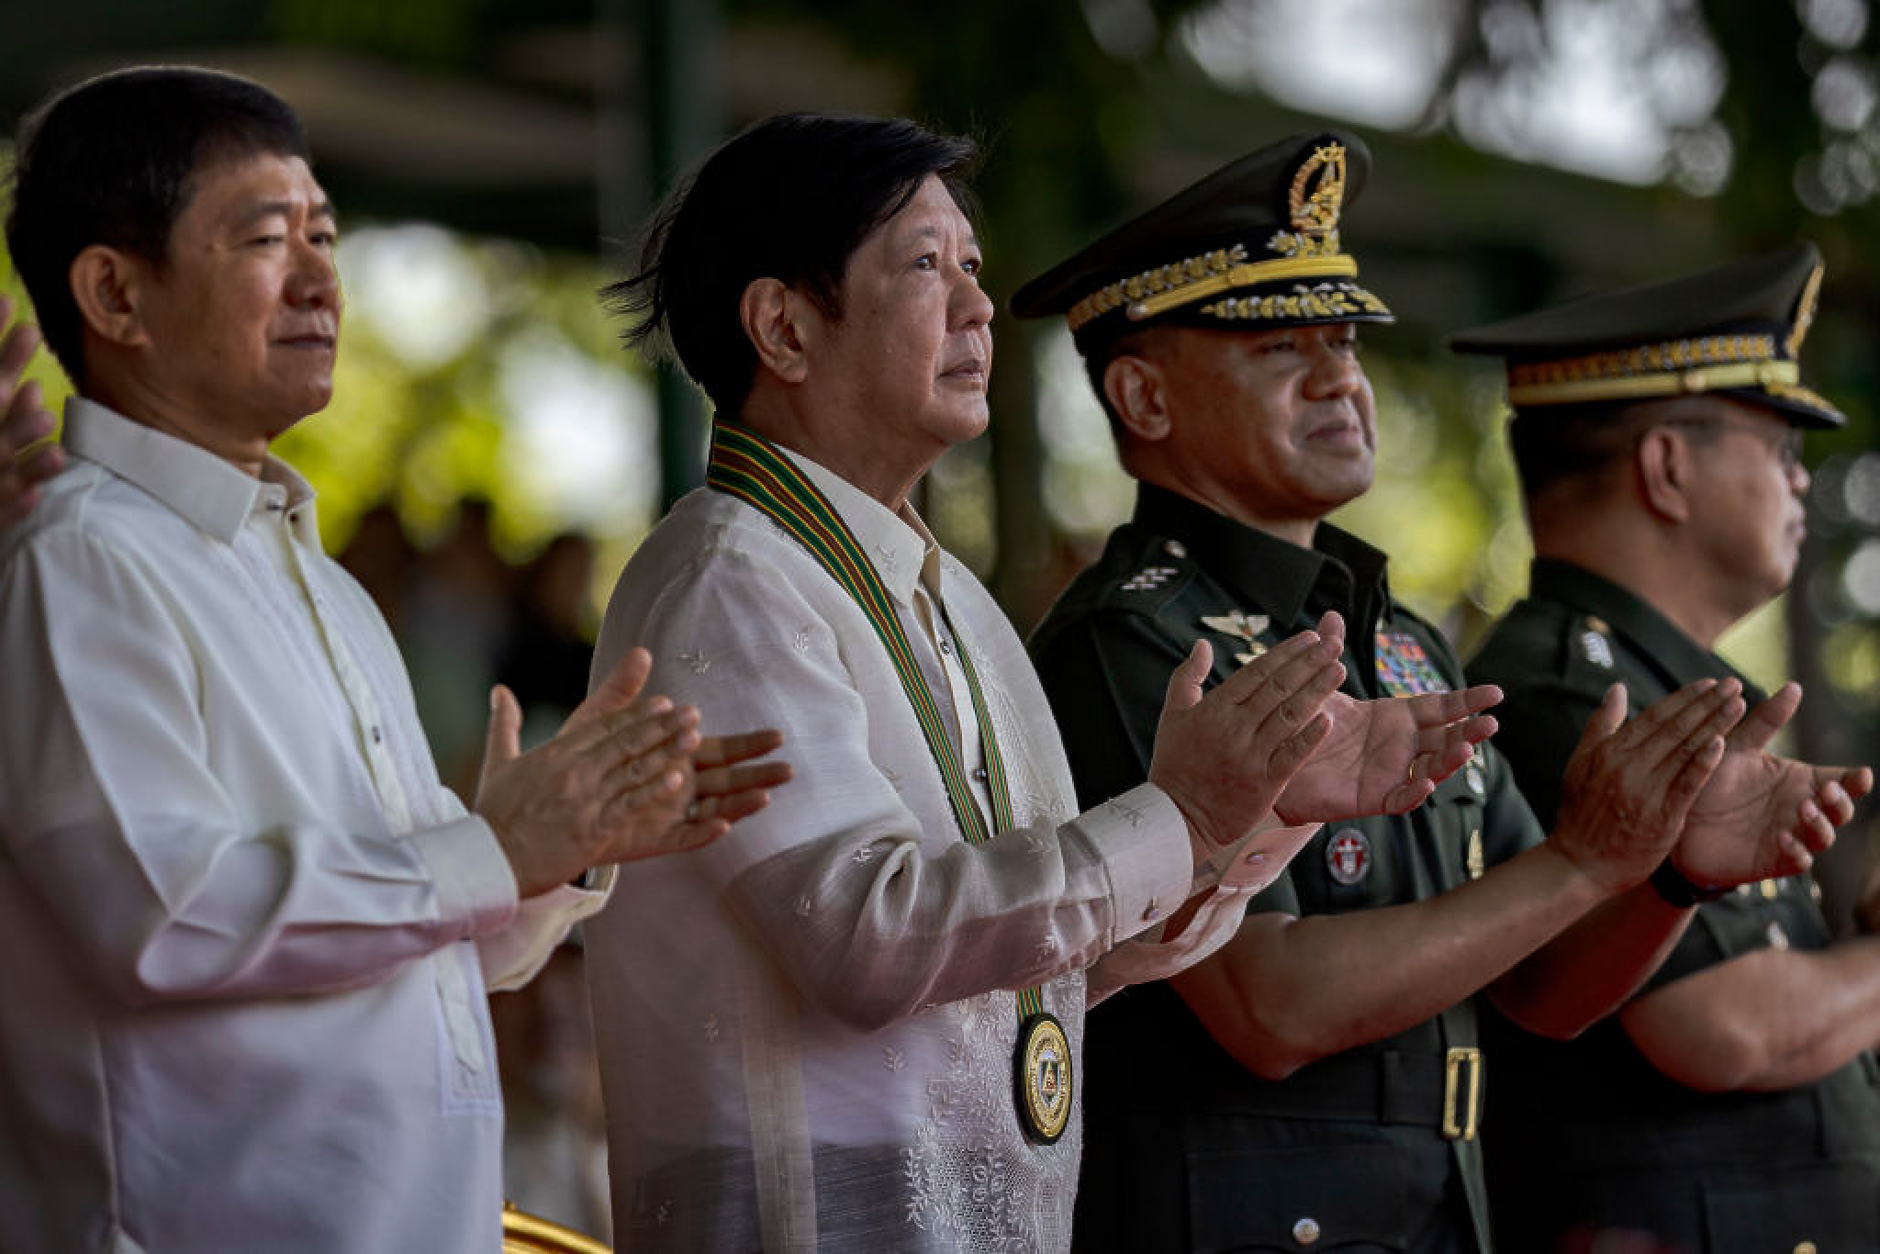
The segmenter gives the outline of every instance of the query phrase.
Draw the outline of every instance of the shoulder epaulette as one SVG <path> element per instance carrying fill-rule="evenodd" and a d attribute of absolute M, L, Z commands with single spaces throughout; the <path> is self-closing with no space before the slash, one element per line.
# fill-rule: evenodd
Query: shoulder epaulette
<path fill-rule="evenodd" d="M 1185 545 L 1174 539 L 1153 538 L 1141 550 L 1134 561 L 1124 566 L 1106 591 L 1104 600 L 1154 614 L 1180 593 L 1190 580 L 1196 568 Z"/>

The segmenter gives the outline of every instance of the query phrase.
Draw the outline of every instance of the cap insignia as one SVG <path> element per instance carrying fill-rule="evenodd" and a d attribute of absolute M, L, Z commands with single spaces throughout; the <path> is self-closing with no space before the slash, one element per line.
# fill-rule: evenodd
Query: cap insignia
<path fill-rule="evenodd" d="M 1266 243 L 1270 251 L 1285 257 L 1316 257 L 1337 255 L 1340 250 L 1338 223 L 1344 197 L 1346 178 L 1346 148 L 1341 144 L 1334 143 L 1318 147 L 1296 171 L 1289 191 L 1288 208 L 1293 230 L 1276 232 Z"/>
<path fill-rule="evenodd" d="M 1794 324 L 1785 344 L 1787 356 L 1793 359 L 1799 357 L 1799 350 L 1815 316 L 1820 288 L 1825 268 L 1818 263 L 1813 269 L 1806 283 L 1797 307 Z"/>
<path fill-rule="evenodd" d="M 1079 300 L 1065 314 L 1072 332 L 1119 308 L 1129 322 L 1140 322 L 1209 298 L 1266 283 L 1291 279 L 1322 280 L 1352 279 L 1358 272 L 1356 258 L 1341 252 L 1338 226 L 1347 184 L 1347 148 L 1341 143 L 1318 145 L 1295 171 L 1288 192 L 1289 230 L 1276 231 L 1265 244 L 1270 256 L 1257 256 L 1242 242 L 1153 267 L 1107 284 Z M 1224 319 L 1312 317 L 1326 319 L 1365 314 L 1388 315 L 1388 310 L 1377 298 L 1348 282 L 1296 288 L 1296 295 L 1276 298 L 1283 303 L 1262 314 L 1260 304 L 1227 300 L 1201 310 Z"/>

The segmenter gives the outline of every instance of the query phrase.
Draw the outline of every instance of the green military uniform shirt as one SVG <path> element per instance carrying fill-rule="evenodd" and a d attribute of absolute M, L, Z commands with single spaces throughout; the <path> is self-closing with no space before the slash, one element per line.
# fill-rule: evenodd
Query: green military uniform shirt
<path fill-rule="evenodd" d="M 1448 1051 L 1474 1048 L 1471 1004 L 1381 1041 L 1305 1066 L 1284 1082 L 1265 1082 L 1227 1055 L 1165 984 L 1127 989 L 1092 1011 L 1086 1041 L 1086 1147 L 1074 1229 L 1075 1248 L 1130 1250 L 1355 1248 L 1423 1251 L 1476 1249 L 1483 1200 L 1477 1142 L 1444 1136 L 1444 1116 L 1467 1123 L 1466 1090 L 1446 1110 Z M 1036 631 L 1030 648 L 1057 717 L 1082 801 L 1105 798 L 1144 780 L 1169 675 L 1199 637 L 1212 642 L 1217 683 L 1252 656 L 1336 608 L 1348 622 L 1345 691 L 1361 698 L 1458 686 L 1460 668 L 1440 633 L 1389 596 L 1382 553 L 1326 524 L 1307 550 L 1236 523 L 1172 493 L 1144 484 L 1133 521 L 1113 533 L 1100 560 L 1073 583 Z M 1336 914 L 1426 899 L 1537 843 L 1542 836 L 1500 756 L 1487 748 L 1412 814 L 1329 824 L 1250 907 L 1250 913 Z M 1457 1070 L 1460 1090 L 1472 1079 L 1466 1062 Z"/>
<path fill-rule="evenodd" d="M 1869 1054 L 1813 1084 L 1784 1093 L 1699 1093 L 1668 1079 L 1643 1060 L 1614 1018 L 1596 1025 L 1572 1043 L 1531 1037 L 1491 1014 L 1484 1026 L 1496 1064 L 1497 1091 L 1485 1138 L 1498 1241 L 1508 1251 L 1551 1251 L 1564 1239 L 1611 1227 L 1646 1229 L 1690 1251 L 1783 1251 L 1800 1249 L 1880 1251 L 1880 1094 Z M 1577 566 L 1544 559 L 1534 563 L 1529 596 L 1508 614 L 1469 667 L 1470 679 L 1504 688 L 1497 743 L 1541 817 L 1551 822 L 1564 769 L 1585 723 L 1613 681 L 1624 681 L 1634 713 L 1694 679 L 1736 676 L 1727 663 L 1691 640 L 1641 598 Z M 1767 946 L 1822 949 L 1831 939 L 1808 876 L 1746 886 L 1701 907 L 1684 937 L 1646 987 L 1651 989 Z"/>

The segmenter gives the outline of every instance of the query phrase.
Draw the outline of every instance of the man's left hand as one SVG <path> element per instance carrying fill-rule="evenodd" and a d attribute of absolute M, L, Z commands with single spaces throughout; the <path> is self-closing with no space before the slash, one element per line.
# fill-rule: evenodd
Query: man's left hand
<path fill-rule="evenodd" d="M 1725 756 L 1691 808 L 1683 835 L 1671 855 L 1674 866 L 1694 884 L 1722 887 L 1800 873 L 1811 865 L 1813 854 L 1827 848 L 1834 840 L 1834 828 L 1852 819 L 1855 801 L 1873 788 L 1871 769 L 1815 766 L 1769 754 L 1766 746 L 1795 713 L 1802 696 L 1800 685 L 1789 683 L 1753 711 L 1727 736 Z"/>
<path fill-rule="evenodd" d="M 1485 684 L 1460 691 L 1363 700 L 1335 692 L 1320 709 L 1332 719 L 1332 729 L 1275 802 L 1275 811 L 1289 826 L 1386 813 L 1404 813 L 1425 801 L 1440 782 L 1468 762 L 1476 745 L 1489 738 L 1498 727 L 1494 717 L 1480 713 L 1502 700 L 1500 688 Z"/>

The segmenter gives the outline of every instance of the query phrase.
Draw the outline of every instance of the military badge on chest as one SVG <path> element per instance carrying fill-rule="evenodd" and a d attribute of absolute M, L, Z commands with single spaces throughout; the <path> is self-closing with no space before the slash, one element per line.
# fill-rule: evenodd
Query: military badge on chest
<path fill-rule="evenodd" d="M 1392 696 L 1409 696 L 1450 691 L 1450 686 L 1436 670 L 1420 641 L 1411 635 L 1379 627 L 1375 634 L 1375 667 L 1378 684 Z"/>
<path fill-rule="evenodd" d="M 1344 828 L 1333 833 L 1326 842 L 1324 849 L 1328 872 L 1335 882 L 1348 886 L 1358 884 L 1368 876 L 1373 862 L 1371 842 L 1364 832 L 1356 828 Z"/>
<path fill-rule="evenodd" d="M 1269 647 L 1258 638 L 1269 626 L 1269 615 L 1250 615 L 1239 609 L 1234 609 L 1223 615 L 1202 615 L 1199 621 L 1204 628 L 1230 637 L 1236 641 L 1235 661 L 1243 666 L 1262 656 Z"/>

